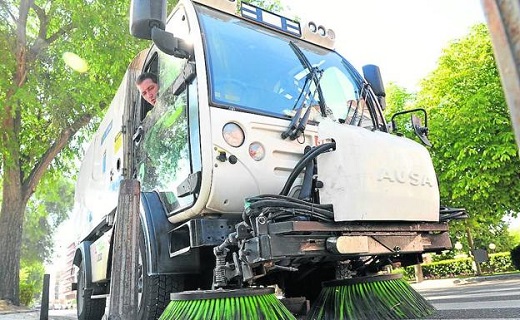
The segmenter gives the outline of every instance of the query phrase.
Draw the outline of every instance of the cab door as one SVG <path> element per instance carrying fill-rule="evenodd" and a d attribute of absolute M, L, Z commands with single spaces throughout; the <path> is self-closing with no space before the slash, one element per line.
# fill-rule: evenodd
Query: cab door
<path fill-rule="evenodd" d="M 154 72 L 158 78 L 159 89 L 155 106 L 150 106 L 144 99 L 140 99 L 141 111 L 137 113 L 140 118 L 134 132 L 133 140 L 134 156 L 134 175 L 141 183 L 142 192 L 158 191 L 166 206 L 170 216 L 191 206 L 194 202 L 197 190 L 186 188 L 187 183 L 195 179 L 200 171 L 200 148 L 198 127 L 198 110 L 196 94 L 196 80 L 194 62 L 187 59 L 174 57 L 152 47 L 142 72 Z M 168 28 L 174 28 L 178 31 L 188 27 L 183 10 L 179 9 L 171 18 L 168 24 Z"/>

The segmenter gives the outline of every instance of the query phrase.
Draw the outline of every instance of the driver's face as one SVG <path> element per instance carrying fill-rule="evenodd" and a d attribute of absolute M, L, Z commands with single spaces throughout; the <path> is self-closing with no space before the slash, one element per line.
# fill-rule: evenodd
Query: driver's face
<path fill-rule="evenodd" d="M 139 91 L 144 99 L 152 105 L 154 106 L 156 102 L 158 88 L 158 84 L 154 83 L 151 79 L 146 79 L 138 85 L 137 86 Z"/>

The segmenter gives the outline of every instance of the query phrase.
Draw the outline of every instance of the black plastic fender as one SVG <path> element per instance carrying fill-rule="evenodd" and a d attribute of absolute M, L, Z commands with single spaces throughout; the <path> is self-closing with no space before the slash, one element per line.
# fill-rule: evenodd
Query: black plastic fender
<path fill-rule="evenodd" d="M 191 274 L 196 273 L 200 266 L 199 254 L 196 250 L 192 250 L 183 255 L 170 258 L 169 249 L 170 232 L 175 226 L 167 218 L 167 214 L 157 192 L 141 192 L 141 202 L 143 210 L 140 213 L 141 222 L 145 243 L 146 252 L 143 263 L 147 264 L 148 275 L 173 274 Z"/>
<path fill-rule="evenodd" d="M 79 268 L 81 263 L 84 261 L 84 265 L 86 277 L 85 276 L 86 284 L 86 289 L 93 289 L 91 264 L 90 247 L 92 241 L 83 241 L 77 246 L 73 260 L 73 264 Z"/>

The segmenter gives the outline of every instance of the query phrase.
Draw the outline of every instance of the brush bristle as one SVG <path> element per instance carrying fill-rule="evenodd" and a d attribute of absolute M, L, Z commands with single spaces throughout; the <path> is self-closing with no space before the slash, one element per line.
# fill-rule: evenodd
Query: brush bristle
<path fill-rule="evenodd" d="M 372 320 L 379 319 L 406 319 L 419 318 L 431 315 L 435 312 L 435 308 L 409 285 L 406 281 L 400 278 L 382 276 L 378 282 L 375 276 L 368 281 L 354 281 L 351 283 L 346 283 L 334 286 L 325 286 L 322 290 L 317 300 L 314 304 L 307 318 L 309 320 L 335 320 L 358 319 L 368 319 Z"/>
<path fill-rule="evenodd" d="M 247 295 L 247 290 L 243 290 L 242 296 L 229 296 L 217 297 L 209 295 L 206 299 L 203 293 L 198 299 L 177 299 L 171 301 L 161 316 L 160 320 L 260 320 L 294 320 L 296 319 L 273 293 L 263 294 Z"/>

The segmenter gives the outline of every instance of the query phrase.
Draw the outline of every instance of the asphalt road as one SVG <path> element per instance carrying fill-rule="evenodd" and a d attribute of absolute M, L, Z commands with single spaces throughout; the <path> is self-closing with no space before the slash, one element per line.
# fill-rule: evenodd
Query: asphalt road
<path fill-rule="evenodd" d="M 412 286 L 436 308 L 437 312 L 428 319 L 520 319 L 520 273 L 508 276 L 494 276 L 488 277 L 472 278 L 460 281 L 440 280 L 430 282 L 426 281 Z"/>

